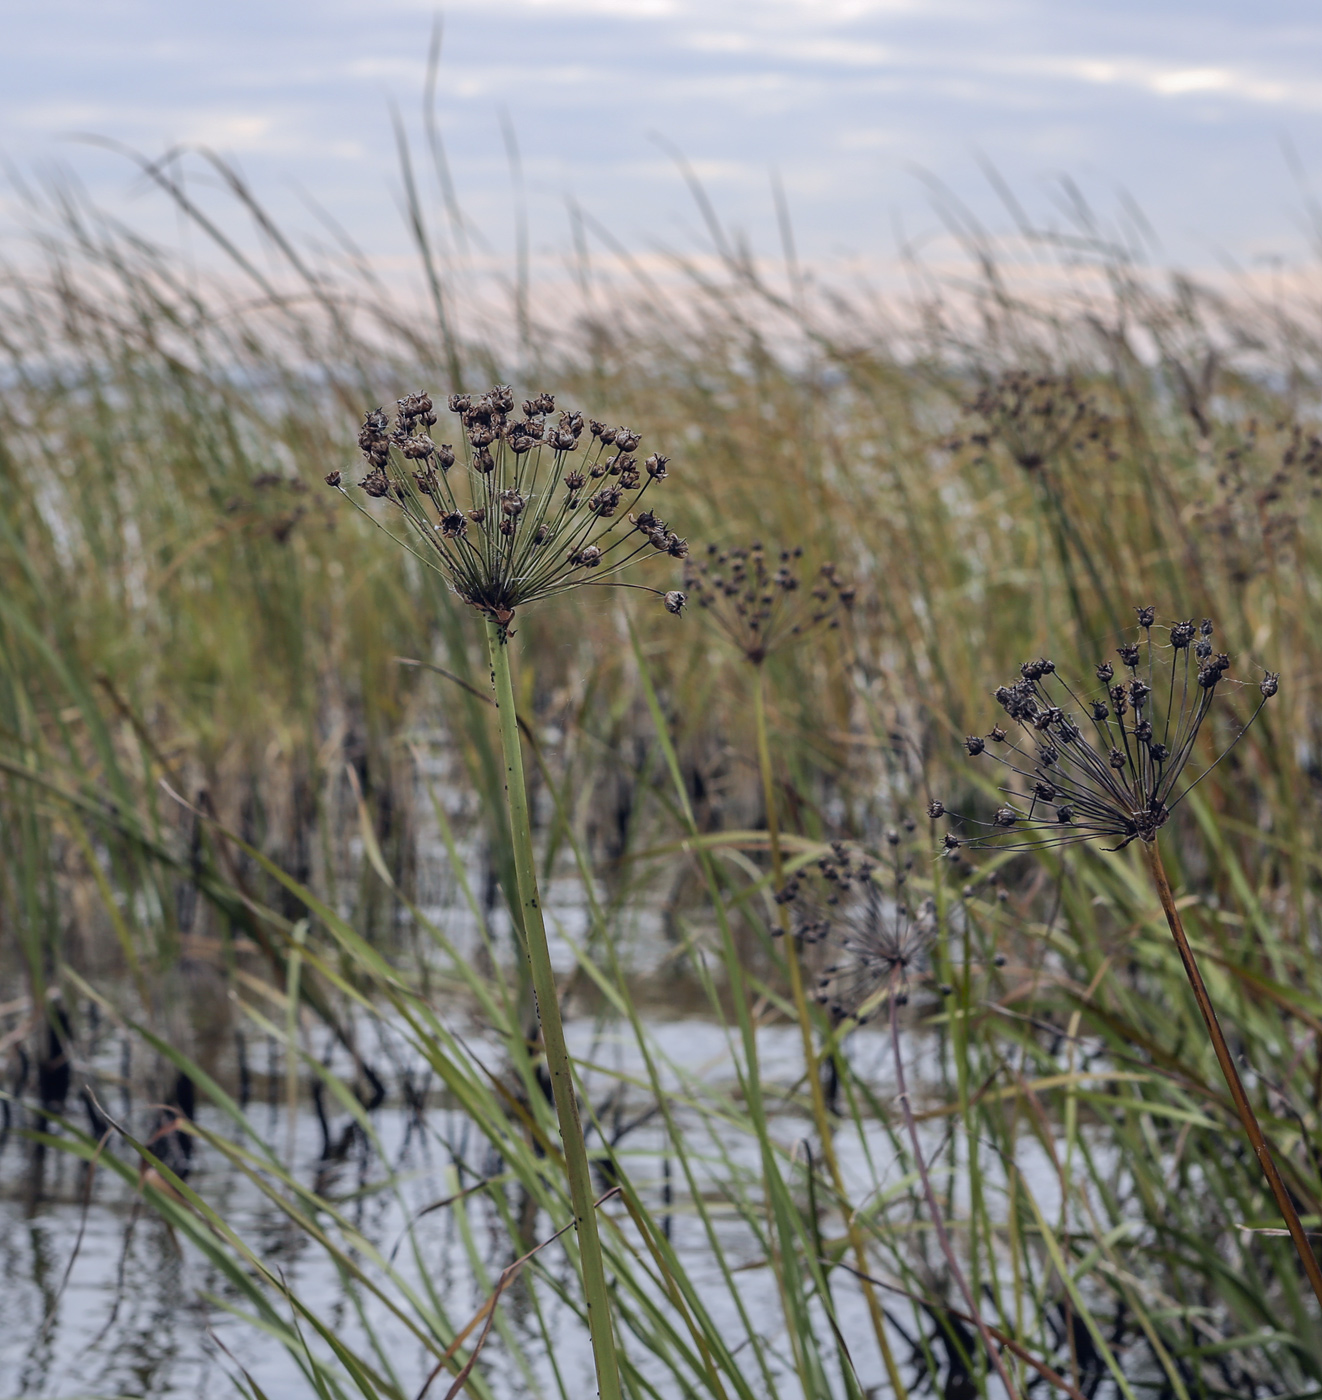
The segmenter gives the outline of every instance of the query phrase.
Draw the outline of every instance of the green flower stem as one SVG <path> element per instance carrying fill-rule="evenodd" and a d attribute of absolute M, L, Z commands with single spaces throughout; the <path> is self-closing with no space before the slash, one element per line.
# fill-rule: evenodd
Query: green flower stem
<path fill-rule="evenodd" d="M 506 773 L 506 785 L 516 875 L 534 992 L 559 1125 L 577 1235 L 588 1322 L 601 1400 L 622 1400 L 604 1263 L 595 1213 L 589 1165 L 538 889 L 520 741 L 511 676 L 506 629 L 490 618 L 487 623 L 492 673 Z"/>
<path fill-rule="evenodd" d="M 792 995 L 801 1032 L 805 1069 L 810 1091 L 814 1119 L 824 1159 L 844 1215 L 847 1234 L 853 1250 L 873 1329 L 896 1400 L 906 1400 L 907 1394 L 886 1334 L 883 1312 L 870 1279 L 870 1269 L 865 1239 L 850 1206 L 834 1146 L 832 1128 L 827 1110 L 813 1037 L 813 1024 L 804 986 L 799 955 L 792 929 L 788 906 L 780 903 L 778 910 Z M 760 665 L 755 668 L 754 703 L 757 751 L 762 782 L 774 883 L 778 893 L 783 886 L 783 858 L 780 844 L 765 698 L 765 673 Z"/>

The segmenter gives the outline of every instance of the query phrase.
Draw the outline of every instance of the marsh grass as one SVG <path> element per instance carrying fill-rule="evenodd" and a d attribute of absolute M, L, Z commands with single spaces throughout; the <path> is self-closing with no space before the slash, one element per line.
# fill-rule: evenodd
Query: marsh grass
<path fill-rule="evenodd" d="M 7 278 L 0 426 L 0 926 L 4 930 L 7 1153 L 22 1126 L 132 1185 L 231 1289 L 228 1303 L 285 1345 L 310 1394 L 413 1397 L 429 1372 L 480 1395 L 584 1393 L 566 1342 L 584 1316 L 554 1111 L 531 1048 L 517 876 L 487 664 L 461 606 L 335 503 L 322 478 L 351 467 L 361 410 L 408 387 L 455 393 L 511 375 L 673 444 L 668 508 L 695 541 L 792 540 L 857 584 L 847 626 L 749 667 L 690 618 L 630 635 L 630 606 L 548 602 L 522 641 L 511 693 L 526 737 L 538 878 L 576 880 L 587 918 L 557 979 L 575 1022 L 630 1048 L 627 1072 L 572 1042 L 593 1175 L 608 1282 L 626 1396 L 998 1395 L 973 1316 L 985 1323 L 1019 1392 L 1178 1397 L 1318 1395 L 1322 1355 L 1312 1294 L 1247 1157 L 1152 887 L 1134 852 L 1008 853 L 915 868 L 915 889 L 938 905 L 932 991 L 914 994 L 899 1021 L 922 1167 L 874 1041 L 804 1003 L 774 893 L 838 837 L 871 845 L 938 794 L 975 815 L 998 805 L 965 764 L 959 738 L 983 722 L 992 678 L 1049 648 L 1076 670 L 1149 598 L 1218 620 L 1233 649 L 1281 670 L 1280 696 L 1162 832 L 1183 926 L 1253 1071 L 1245 1084 L 1307 1230 L 1322 1221 L 1318 927 L 1319 430 L 1315 315 L 1164 284 L 1096 247 L 1088 302 L 1035 299 L 978 246 L 983 279 L 924 301 L 901 331 L 866 297 L 794 292 L 747 259 L 676 263 L 675 279 L 593 295 L 547 332 L 525 296 L 517 347 L 462 321 L 431 237 L 433 299 L 402 312 L 368 278 L 288 256 L 279 275 L 242 267 L 207 289 L 72 197 L 37 214 L 40 255 Z M 359 1031 L 387 1018 L 436 1087 L 423 1103 L 461 1113 L 499 1168 L 477 1173 L 452 1144 L 463 1194 L 444 1206 L 468 1240 L 477 1302 L 440 1287 L 412 1229 L 394 1254 L 252 1122 L 228 1055 L 235 1027 L 282 1047 L 281 1069 L 372 1142 L 376 1092 L 406 1092 Z M 69 1100 L 38 1105 L 34 1066 L 58 985 L 69 1010 L 73 1081 L 111 1111 L 87 1056 L 94 1007 L 136 1047 L 146 1105 L 185 1075 L 208 1110 L 174 1127 L 252 1181 L 336 1280 L 352 1336 L 237 1231 L 149 1139 L 144 1105 L 104 1127 Z M 483 941 L 477 957 L 419 900 L 417 833 L 430 820 L 450 858 L 452 889 Z M 658 1008 L 708 1016 L 726 1031 L 723 1073 L 701 1073 L 663 1049 Z M 658 909 L 665 956 L 645 975 L 624 929 Z M 925 1187 L 934 1194 L 976 1308 L 969 1309 L 937 1244 Z M 312 1028 L 340 1045 L 349 1069 L 333 1073 L 313 1049 Z M 767 1054 L 782 1025 L 803 1050 L 788 1068 Z M 1049 400 L 1048 428 L 1030 442 L 1020 415 Z M 648 1114 L 647 1148 L 620 1130 Z M 826 1124 L 816 1069 L 835 1080 Z"/>

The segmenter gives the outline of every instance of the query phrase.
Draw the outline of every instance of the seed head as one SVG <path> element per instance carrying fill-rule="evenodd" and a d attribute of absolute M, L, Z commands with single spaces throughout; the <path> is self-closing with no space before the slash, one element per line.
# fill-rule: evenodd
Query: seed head
<path fill-rule="evenodd" d="M 1040 471 L 1061 454 L 1083 447 L 1088 441 L 1101 442 L 1105 451 L 1110 423 L 1082 393 L 1070 376 L 1035 375 L 1021 370 L 1012 370 L 986 385 L 968 408 L 982 419 L 987 431 L 973 435 L 971 439 L 978 446 L 987 446 L 993 438 L 1001 442 L 1018 465 L 1028 472 Z"/>
<path fill-rule="evenodd" d="M 1103 699 L 1086 700 L 1080 690 L 1036 662 L 1021 667 L 1021 680 L 997 690 L 996 697 L 1014 725 L 1004 753 L 986 750 L 976 735 L 964 741 L 971 755 L 988 752 L 1006 768 L 1007 782 L 1000 790 L 1011 800 L 996 811 L 975 843 L 997 843 L 997 833 L 1014 830 L 1020 845 L 1050 846 L 1098 838 L 1115 840 L 1117 850 L 1137 838 L 1150 843 L 1189 790 L 1225 753 L 1213 758 L 1191 782 L 1185 776 L 1199 746 L 1199 739 L 1217 696 L 1238 683 L 1226 680 L 1232 665 L 1228 654 L 1211 652 L 1212 623 L 1206 619 L 1198 630 L 1201 641 L 1191 648 L 1193 623 L 1177 621 L 1159 629 L 1149 609 L 1138 609 L 1142 638 L 1117 649 L 1131 679 L 1111 686 Z M 1267 671 L 1258 686 L 1262 697 L 1228 750 L 1279 688 L 1279 676 Z M 1114 666 L 1104 661 L 1095 670 L 1103 686 L 1115 676 Z M 1088 717 L 1076 723 L 1071 705 Z M 989 737 L 1008 739 L 999 727 Z"/>
<path fill-rule="evenodd" d="M 815 877 L 796 877 L 790 898 L 795 910 L 795 933 L 804 945 L 821 947 L 823 962 L 816 981 L 815 998 L 835 1019 L 856 1018 L 861 1024 L 891 995 L 903 1004 L 912 978 L 925 975 L 927 954 L 939 930 L 935 901 L 929 898 L 915 902 L 907 886 L 915 857 L 898 832 L 887 833 L 887 856 L 878 859 L 838 842 L 819 860 Z"/>
<path fill-rule="evenodd" d="M 365 414 L 357 439 L 369 469 L 359 484 L 368 497 L 388 502 L 418 539 L 406 546 L 445 578 L 456 595 L 506 628 L 517 608 L 585 584 L 585 570 L 598 571 L 592 582 L 607 582 L 640 555 L 655 551 L 683 559 L 688 544 L 648 510 L 626 524 L 619 518 L 624 508 L 636 509 L 643 493 L 666 476 L 666 459 L 658 454 L 649 459 L 645 476 L 631 455 L 641 439 L 631 428 L 610 429 L 571 410 L 548 422 L 556 401 L 545 392 L 524 400 L 519 418 L 510 386 L 498 385 L 481 395 L 455 394 L 448 401 L 466 457 L 466 468 L 452 473 L 457 460 L 454 446 L 436 443 L 428 431 L 438 419 L 431 395 L 413 392 L 398 400 L 393 425 L 382 407 Z M 585 502 L 581 494 L 588 480 L 605 476 L 609 483 Z M 327 484 L 342 487 L 342 474 L 329 474 Z M 577 465 L 569 457 L 587 447 Z M 617 448 L 607 465 L 606 448 Z"/>
<path fill-rule="evenodd" d="M 814 628 L 838 628 L 840 615 L 852 605 L 855 591 L 840 578 L 835 564 L 822 564 L 813 587 L 805 587 L 797 571 L 802 549 L 783 549 L 771 555 L 759 540 L 747 546 L 721 550 L 709 545 L 705 557 L 690 562 L 685 574 L 685 588 L 695 603 L 752 664 L 762 664 L 774 651 L 792 645 Z M 683 558 L 689 554 L 687 542 L 667 533 L 664 547 L 672 557 Z"/>

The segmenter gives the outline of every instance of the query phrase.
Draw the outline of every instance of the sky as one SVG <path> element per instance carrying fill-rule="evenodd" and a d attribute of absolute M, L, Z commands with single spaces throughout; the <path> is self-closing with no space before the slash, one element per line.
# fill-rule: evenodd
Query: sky
<path fill-rule="evenodd" d="M 423 142 L 420 116 L 433 23 L 444 23 L 436 107 L 455 187 L 466 216 L 501 257 L 515 245 L 516 207 L 509 138 L 518 148 L 533 257 L 551 266 L 572 245 L 570 204 L 627 247 L 701 250 L 710 240 L 674 156 L 688 160 L 727 230 L 767 257 L 782 249 L 772 182 L 782 186 L 798 253 L 807 264 L 895 265 L 899 250 L 935 247 L 957 201 L 995 233 L 1023 218 L 1039 229 L 1077 231 L 1065 182 L 1074 182 L 1107 230 L 1151 226 L 1144 240 L 1153 260 L 1196 268 L 1298 264 L 1310 256 L 1310 181 L 1322 195 L 1322 7 L 1290 0 L 688 0 L 456 0 L 439 10 L 422 0 L 0 0 L 0 154 L 21 181 L 64 171 L 131 225 L 164 240 L 180 236 L 166 199 L 147 188 L 128 157 L 82 138 L 104 138 L 155 157 L 175 147 L 211 149 L 234 161 L 283 225 L 313 240 L 331 219 L 376 260 L 407 260 L 391 104 L 414 142 L 421 196 L 439 210 L 438 185 Z M 192 156 L 188 186 L 216 211 L 231 208 Z M 12 182 L 0 208 L 18 209 Z M 993 168 L 1013 198 L 997 194 Z"/>

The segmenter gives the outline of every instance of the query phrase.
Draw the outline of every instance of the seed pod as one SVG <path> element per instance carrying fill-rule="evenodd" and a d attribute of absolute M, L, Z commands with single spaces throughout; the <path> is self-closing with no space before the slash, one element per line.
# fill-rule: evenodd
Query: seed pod
<path fill-rule="evenodd" d="M 599 492 L 589 499 L 588 505 L 590 511 L 602 518 L 609 518 L 614 515 L 620 503 L 622 494 L 619 488 L 611 486 Z"/>

